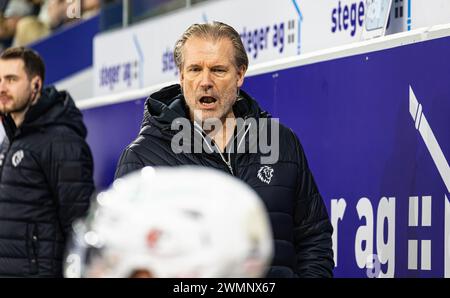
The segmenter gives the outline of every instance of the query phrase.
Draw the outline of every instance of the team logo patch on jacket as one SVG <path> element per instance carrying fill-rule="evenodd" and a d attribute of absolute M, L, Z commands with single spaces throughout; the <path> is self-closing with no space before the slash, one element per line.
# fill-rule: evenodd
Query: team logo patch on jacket
<path fill-rule="evenodd" d="M 258 171 L 257 176 L 261 181 L 265 183 L 270 184 L 271 180 L 273 176 L 274 170 L 272 167 L 268 166 L 262 166 Z"/>
<path fill-rule="evenodd" d="M 17 167 L 20 163 L 22 160 L 24 156 L 24 154 L 23 150 L 18 150 L 20 151 L 15 152 L 13 156 L 12 157 L 12 163 L 14 167 Z"/>

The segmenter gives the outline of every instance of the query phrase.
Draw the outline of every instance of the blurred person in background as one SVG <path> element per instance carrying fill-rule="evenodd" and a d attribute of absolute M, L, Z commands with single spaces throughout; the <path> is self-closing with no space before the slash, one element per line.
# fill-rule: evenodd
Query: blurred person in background
<path fill-rule="evenodd" d="M 243 180 L 257 192 L 266 205 L 271 220 L 275 241 L 275 255 L 267 277 L 332 277 L 334 265 L 331 236 L 333 230 L 325 205 L 309 168 L 303 148 L 293 131 L 275 121 L 268 121 L 270 115 L 261 109 L 256 101 L 241 89 L 248 66 L 248 58 L 239 33 L 230 26 L 219 22 L 208 24 L 194 24 L 185 31 L 175 45 L 174 58 L 180 73 L 180 83 L 166 87 L 150 95 L 145 104 L 144 117 L 139 135 L 122 153 L 115 173 L 116 179 L 143 166 L 165 166 L 200 165 L 217 169 Z M 272 136 L 278 136 L 270 145 L 273 156 L 270 163 L 263 162 L 267 154 L 261 147 L 261 135 L 267 140 L 272 140 Z M 210 183 L 207 179 L 199 182 L 206 186 Z M 194 149 L 200 143 L 200 153 Z"/>
<path fill-rule="evenodd" d="M 265 275 L 272 256 L 273 246 L 269 221 L 263 204 L 257 194 L 244 183 L 217 170 L 196 167 L 162 168 L 147 167 L 116 180 L 108 190 L 99 194 L 96 201 L 91 207 L 87 217 L 74 223 L 74 232 L 65 257 L 65 277 L 160 278 L 257 278 Z M 209 181 L 205 186 L 201 181 Z"/>
<path fill-rule="evenodd" d="M 77 20 L 75 18 L 71 18 L 68 12 L 69 5 L 73 3 L 65 0 L 47 0 L 48 2 L 47 10 L 48 18 L 48 22 L 49 28 L 53 31 L 57 30 L 63 26 Z"/>
<path fill-rule="evenodd" d="M 12 44 L 14 36 L 17 31 L 17 27 L 21 20 L 29 16 L 35 16 L 39 14 L 41 3 L 41 1 L 37 0 L 8 0 L 4 1 L 0 4 L 3 9 L 0 19 L 0 38 L 2 45 L 2 49 L 0 49 L 0 53 L 4 49 L 8 47 Z"/>
<path fill-rule="evenodd" d="M 82 9 L 82 17 L 83 19 L 87 19 L 98 14 L 100 10 L 101 6 L 101 0 L 82 0 L 81 5 L 82 3 L 81 11 Z"/>
<path fill-rule="evenodd" d="M 30 16 L 22 18 L 17 24 L 16 32 L 13 44 L 15 46 L 25 46 L 50 35 L 51 33 L 63 28 L 67 25 L 72 24 L 83 19 L 87 19 L 96 15 L 100 9 L 100 0 L 76 0 L 72 1 L 62 0 L 45 0 L 42 7 L 41 12 L 38 16 Z"/>
<path fill-rule="evenodd" d="M 0 54 L 0 115 L 6 136 L 0 147 L 0 277 L 62 277 L 62 261 L 66 238 L 69 232 L 73 220 L 83 215 L 87 211 L 94 188 L 93 179 L 93 162 L 91 152 L 86 140 L 87 132 L 82 120 L 82 115 L 67 92 L 57 90 L 51 86 L 44 88 L 45 66 L 40 56 L 32 50 L 23 48 L 9 48 Z"/>

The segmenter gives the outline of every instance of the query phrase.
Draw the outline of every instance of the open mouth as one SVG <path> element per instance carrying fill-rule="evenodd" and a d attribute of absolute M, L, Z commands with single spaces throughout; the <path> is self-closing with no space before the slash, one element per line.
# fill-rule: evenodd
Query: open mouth
<path fill-rule="evenodd" d="M 213 104 L 218 100 L 213 97 L 208 96 L 204 96 L 200 98 L 200 103 L 205 105 L 209 105 Z"/>
<path fill-rule="evenodd" d="M 215 109 L 216 105 L 217 99 L 211 96 L 204 96 L 199 100 L 200 102 L 200 106 L 201 104 L 202 109 Z"/>

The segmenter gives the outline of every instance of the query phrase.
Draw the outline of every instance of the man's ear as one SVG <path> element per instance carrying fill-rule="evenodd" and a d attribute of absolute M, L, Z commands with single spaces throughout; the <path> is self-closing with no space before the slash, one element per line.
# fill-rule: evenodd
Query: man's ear
<path fill-rule="evenodd" d="M 180 85 L 182 85 L 184 81 L 184 75 L 181 69 L 177 70 L 179 71 L 179 77 Z"/>
<path fill-rule="evenodd" d="M 33 105 L 36 104 L 37 100 L 39 99 L 39 95 L 42 87 L 42 80 L 39 76 L 35 76 L 31 81 L 32 96 L 32 100 L 31 104 Z"/>
<path fill-rule="evenodd" d="M 38 93 L 41 91 L 42 85 L 42 80 L 39 76 L 35 76 L 31 81 L 32 87 L 32 91 L 37 94 Z"/>
<path fill-rule="evenodd" d="M 241 66 L 239 70 L 238 69 L 238 74 L 237 87 L 240 88 L 243 84 L 246 71 L 247 70 L 245 66 Z"/>
<path fill-rule="evenodd" d="M 179 81 L 181 89 L 182 93 L 183 91 L 184 79 L 184 75 L 182 70 L 180 68 L 179 71 Z"/>

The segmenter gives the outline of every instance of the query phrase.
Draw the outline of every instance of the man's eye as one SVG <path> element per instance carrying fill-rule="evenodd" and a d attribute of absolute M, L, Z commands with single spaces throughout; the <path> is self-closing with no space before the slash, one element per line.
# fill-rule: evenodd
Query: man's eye
<path fill-rule="evenodd" d="M 213 69 L 214 72 L 219 73 L 223 73 L 226 71 L 223 69 Z"/>
<path fill-rule="evenodd" d="M 189 71 L 193 72 L 197 72 L 200 71 L 200 68 L 190 68 Z"/>

